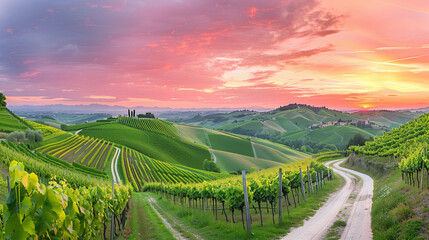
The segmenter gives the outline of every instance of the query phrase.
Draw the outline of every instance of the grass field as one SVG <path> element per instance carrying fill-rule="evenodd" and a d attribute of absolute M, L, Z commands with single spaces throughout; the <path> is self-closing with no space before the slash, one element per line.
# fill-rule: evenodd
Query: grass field
<path fill-rule="evenodd" d="M 217 161 L 218 166 L 225 172 L 234 171 L 241 169 L 251 170 L 251 168 L 262 169 L 275 166 L 309 157 L 309 155 L 292 149 L 283 145 L 274 143 L 264 140 L 255 138 L 251 138 L 251 141 L 247 138 L 236 135 L 214 130 L 191 126 L 181 125 L 175 125 L 179 130 L 179 135 L 189 141 L 193 141 L 199 144 L 204 145 L 212 149 Z"/>
<path fill-rule="evenodd" d="M 315 130 L 309 132 L 305 137 L 312 141 L 328 144 L 343 145 L 343 146 L 347 145 L 349 141 L 355 134 L 360 133 L 363 137 L 367 138 L 374 137 L 377 135 L 381 135 L 383 131 L 381 130 L 377 130 L 369 129 L 365 130 L 354 126 L 346 125 L 344 126 L 330 126 Z"/>
<path fill-rule="evenodd" d="M 262 169 L 278 166 L 282 164 L 282 163 L 264 159 L 259 159 L 239 154 L 217 150 L 213 150 L 217 160 L 217 165 L 223 170 L 228 172 L 230 171 L 245 170 L 250 171 L 252 167 L 258 170 Z"/>
<path fill-rule="evenodd" d="M 251 144 L 249 140 L 244 138 L 240 138 L 230 135 L 217 132 L 210 131 L 207 133 L 209 139 L 211 148 L 218 150 L 239 154 L 251 157 L 255 157 L 254 156 Z"/>
<path fill-rule="evenodd" d="M 83 129 L 80 133 L 82 135 L 94 137 L 107 140 L 113 142 L 132 148 L 152 158 L 166 162 L 179 164 L 195 168 L 202 169 L 202 161 L 205 159 L 212 159 L 207 149 L 201 146 L 175 138 L 149 131 L 146 131 L 133 128 L 117 123 L 112 123 Z"/>
<path fill-rule="evenodd" d="M 291 159 L 294 161 L 299 160 L 310 157 L 311 156 L 307 154 L 290 148 L 284 145 L 276 143 L 271 142 L 266 140 L 254 138 L 252 138 L 252 142 L 259 144 L 257 145 L 262 145 L 270 149 L 280 152 L 285 155 L 286 155 L 286 157 Z M 259 157 L 261 157 L 260 154 L 263 154 L 256 150 L 258 158 Z M 257 148 L 259 149 L 262 147 L 260 146 Z M 265 148 L 263 151 L 267 151 Z"/>

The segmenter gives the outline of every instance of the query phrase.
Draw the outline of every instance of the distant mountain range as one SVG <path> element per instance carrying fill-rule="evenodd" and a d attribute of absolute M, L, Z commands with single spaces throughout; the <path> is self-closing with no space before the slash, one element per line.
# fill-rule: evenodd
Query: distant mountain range
<path fill-rule="evenodd" d="M 34 112 L 59 113 L 106 113 L 114 115 L 122 114 L 126 114 L 128 109 L 135 109 L 139 113 L 151 112 L 159 114 L 161 113 L 176 112 L 174 113 L 183 112 L 193 112 L 191 113 L 199 112 L 203 113 L 210 112 L 220 112 L 224 113 L 239 110 L 238 108 L 181 108 L 159 107 L 148 107 L 142 106 L 128 107 L 115 105 L 115 106 L 104 105 L 100 104 L 80 105 L 69 105 L 57 104 L 55 105 L 49 105 L 35 106 L 31 105 L 15 106 L 8 106 L 9 109 L 16 112 L 23 112 L 30 113 Z M 257 107 L 253 107 L 249 109 L 260 111 L 266 111 L 270 109 Z"/>
<path fill-rule="evenodd" d="M 29 113 L 34 112 L 39 112 L 70 113 L 106 113 L 114 115 L 119 114 L 125 114 L 128 109 L 135 109 L 138 113 L 152 112 L 160 114 L 162 113 L 164 118 L 170 118 L 175 115 L 194 116 L 198 114 L 203 115 L 218 113 L 227 113 L 240 110 L 244 110 L 244 108 L 182 108 L 160 107 L 148 107 L 142 106 L 128 107 L 116 105 L 113 106 L 100 104 L 78 105 L 70 105 L 56 104 L 54 105 L 46 105 L 36 106 L 32 105 L 14 106 L 9 106 L 7 107 L 13 111 L 25 112 Z M 306 107 L 313 110 L 318 111 L 322 109 L 329 109 L 325 107 L 316 107 L 308 105 L 295 103 L 280 107 L 274 110 L 270 108 L 264 108 L 256 106 L 246 108 L 247 110 L 251 110 L 259 112 L 264 112 L 280 110 L 287 110 L 284 108 L 293 108 L 297 106 Z M 396 111 L 403 112 L 422 112 L 429 113 L 429 107 L 424 108 L 412 109 L 402 109 Z M 334 111 L 349 113 L 355 113 L 360 111 L 358 110 L 336 110 Z M 378 112 L 382 110 L 374 110 Z"/>

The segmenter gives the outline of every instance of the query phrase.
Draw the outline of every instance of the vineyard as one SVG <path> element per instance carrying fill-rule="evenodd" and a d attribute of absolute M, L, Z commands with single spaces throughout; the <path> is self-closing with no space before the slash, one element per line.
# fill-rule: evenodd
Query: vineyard
<path fill-rule="evenodd" d="M 107 174 L 103 171 L 101 171 L 91 168 L 86 167 L 78 163 L 73 162 L 71 165 L 70 163 L 49 155 L 42 155 L 44 154 L 34 152 L 28 148 L 25 144 L 17 144 L 10 142 L 2 142 L 2 145 L 7 147 L 12 150 L 16 151 L 38 161 L 40 161 L 50 165 L 59 167 L 69 171 L 78 171 L 82 173 L 91 175 L 95 177 L 106 179 L 108 178 Z"/>
<path fill-rule="evenodd" d="M 396 128 L 389 132 L 385 132 L 383 136 L 377 137 L 372 142 L 368 142 L 363 146 L 354 146 L 350 147 L 350 150 L 367 155 L 375 155 L 383 157 L 389 156 L 406 157 L 410 155 L 420 148 L 425 143 L 429 142 L 429 134 L 428 130 L 429 126 L 429 114 L 425 114 L 416 119 Z"/>
<path fill-rule="evenodd" d="M 202 175 L 183 169 L 177 167 L 173 165 L 153 159 L 129 148 L 123 147 L 121 153 L 121 167 L 122 167 L 124 176 L 126 176 L 126 182 L 130 182 L 136 191 L 141 191 L 145 184 L 155 182 L 167 184 L 184 183 L 196 183 L 211 180 L 211 178 L 202 176 Z"/>
<path fill-rule="evenodd" d="M 68 183 L 73 187 L 86 186 L 92 186 L 102 184 L 107 184 L 110 182 L 103 176 L 98 176 L 93 172 L 83 171 L 79 168 L 73 167 L 67 162 L 61 162 L 62 160 L 50 158 L 38 159 L 38 156 L 34 158 L 24 153 L 22 145 L 17 151 L 15 147 L 6 146 L 3 142 L 0 146 L 0 162 L 5 165 L 9 166 L 11 162 L 15 160 L 23 163 L 29 171 L 37 172 L 41 180 L 46 183 L 52 178 L 57 179 L 67 179 Z"/>
<path fill-rule="evenodd" d="M 350 150 L 367 155 L 374 155 L 382 157 L 393 157 L 393 159 L 399 162 L 399 167 L 402 172 L 402 177 L 407 183 L 418 186 L 422 188 L 424 181 L 424 170 L 426 169 L 427 177 L 426 175 L 428 189 L 429 187 L 429 162 L 427 148 L 427 144 L 429 141 L 429 114 L 425 114 L 416 119 L 405 124 L 389 132 L 384 133 L 384 135 L 380 137 L 376 137 L 373 142 L 368 142 L 363 146 L 354 146 L 350 147 Z"/>
<path fill-rule="evenodd" d="M 304 196 L 311 194 L 316 194 L 328 180 L 332 180 L 332 170 L 317 162 L 311 161 L 308 167 L 301 172 L 301 168 L 292 170 L 296 165 L 291 165 L 282 175 L 282 186 L 280 194 L 279 173 L 275 173 L 278 168 L 271 169 L 248 175 L 247 180 L 247 192 L 249 204 L 253 211 L 258 217 L 251 217 L 252 222 L 259 218 L 259 224 L 263 226 L 263 219 L 262 215 L 264 210 L 271 211 L 272 220 L 275 224 L 275 212 L 279 210 L 280 205 L 279 203 L 280 195 L 284 200 L 281 206 L 285 205 L 289 215 L 289 207 L 306 201 Z M 175 204 L 179 204 L 191 208 L 197 208 L 208 211 L 212 211 L 216 221 L 219 217 L 218 212 L 228 221 L 235 222 L 235 212 L 240 210 L 244 229 L 244 224 L 243 215 L 245 203 L 243 182 L 238 177 L 194 184 L 167 184 L 151 183 L 144 186 L 143 190 L 162 194 Z M 228 218 L 227 209 L 230 209 L 231 219 Z"/>
<path fill-rule="evenodd" d="M 23 120 L 26 124 L 37 130 L 43 131 L 42 132 L 44 136 L 47 136 L 57 134 L 61 134 L 65 133 L 65 132 L 55 128 L 45 125 L 31 121 L 25 120 Z"/>
<path fill-rule="evenodd" d="M 158 119 L 141 119 L 126 117 L 120 117 L 119 119 L 118 117 L 118 122 L 124 125 L 142 130 L 154 132 L 165 135 L 170 137 L 177 138 L 177 130 L 172 123 Z"/>
<path fill-rule="evenodd" d="M 36 151 L 43 154 L 47 154 L 61 159 L 66 161 L 70 163 L 74 162 L 86 166 L 100 170 L 104 170 L 109 160 L 113 157 L 113 153 L 114 145 L 104 140 L 97 139 L 89 137 L 85 137 L 76 135 L 74 135 L 61 141 L 48 144 L 42 146 L 36 149 Z"/>
<path fill-rule="evenodd" d="M 131 148 L 150 157 L 160 161 L 167 162 L 171 164 L 177 164 L 189 166 L 189 167 L 202 169 L 202 160 L 211 158 L 208 150 L 202 146 L 178 138 L 174 138 L 166 135 L 155 132 L 142 130 L 117 123 L 112 123 L 99 126 L 84 128 L 80 133 L 80 135 L 89 136 L 100 139 L 104 139 L 113 143 Z"/>
<path fill-rule="evenodd" d="M 7 203 L 2 206 L 0 230 L 0 239 L 106 239 L 106 229 L 112 217 L 116 223 L 112 229 L 117 233 L 123 229 L 126 218 L 126 212 L 128 200 L 130 196 L 130 189 L 126 186 L 115 186 L 113 192 L 111 187 L 107 186 L 102 186 L 80 187 L 75 189 L 69 186 L 65 180 L 58 183 L 54 181 L 50 181 L 48 185 L 39 183 L 38 176 L 33 173 L 29 174 L 24 169 L 24 165 L 15 161 L 10 163 L 9 171 L 10 179 L 10 188 Z"/>
<path fill-rule="evenodd" d="M 19 130 L 25 130 L 29 127 L 25 125 L 21 119 L 13 115 L 8 109 L 4 107 L 0 107 L 0 132 L 11 132 Z"/>

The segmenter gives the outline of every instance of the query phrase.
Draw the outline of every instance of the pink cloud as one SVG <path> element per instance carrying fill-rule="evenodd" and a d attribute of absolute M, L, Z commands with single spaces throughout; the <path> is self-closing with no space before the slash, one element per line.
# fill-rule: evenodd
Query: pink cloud
<path fill-rule="evenodd" d="M 14 32 L 12 28 L 7 28 L 6 31 L 9 35 L 13 35 L 14 33 Z"/>
<path fill-rule="evenodd" d="M 39 74 L 41 73 L 39 72 L 26 72 L 19 75 L 19 76 L 23 78 L 33 77 L 38 75 Z"/>
<path fill-rule="evenodd" d="M 220 106 L 227 105 L 244 107 L 251 105 L 274 107 L 294 102 L 341 107 L 349 107 L 360 104 L 359 97 L 384 107 L 402 105 L 397 99 L 409 104 L 418 103 L 417 98 L 428 92 L 429 53 L 426 47 L 429 30 L 418 23 L 429 22 L 428 16 L 421 13 L 422 8 L 404 4 L 397 0 L 388 2 L 381 1 L 368 5 L 363 2 L 334 0 L 319 2 L 315 0 L 289 1 L 268 0 L 264 1 L 239 1 L 216 3 L 209 1 L 190 0 L 186 1 L 152 1 L 144 4 L 140 1 L 107 1 L 102 4 L 75 2 L 73 7 L 52 4 L 48 7 L 64 14 L 48 14 L 44 5 L 41 11 L 47 16 L 25 19 L 26 23 L 35 23 L 21 31 L 19 22 L 6 30 L 10 37 L 5 53 L 7 60 L 0 64 L 11 70 L 7 77 L 8 94 L 30 94 L 32 88 L 45 89 L 51 99 L 68 98 L 68 102 L 81 103 L 101 102 L 111 104 L 142 104 L 179 107 L 188 106 Z M 376 96 L 381 93 L 385 96 L 398 95 L 382 100 Z M 19 38 L 22 31 L 29 35 Z M 61 91 L 69 88 L 76 91 Z"/>

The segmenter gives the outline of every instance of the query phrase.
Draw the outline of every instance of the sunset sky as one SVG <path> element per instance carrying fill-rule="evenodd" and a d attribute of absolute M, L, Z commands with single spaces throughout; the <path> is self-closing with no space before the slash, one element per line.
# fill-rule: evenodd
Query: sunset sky
<path fill-rule="evenodd" d="M 257 0 L 234 1 L 186 0 L 129 1 L 109 0 L 100 1 L 2 0 L 0 5 L 0 89 L 8 98 L 8 105 L 85 104 L 97 103 L 111 105 L 186 108 L 211 108 L 224 107 L 243 108 L 254 106 L 273 108 L 295 102 L 340 109 L 371 108 L 391 109 L 429 107 L 429 0 L 384 0 L 362 1 L 328 0 L 324 1 L 302 0 L 291 1 Z"/>

